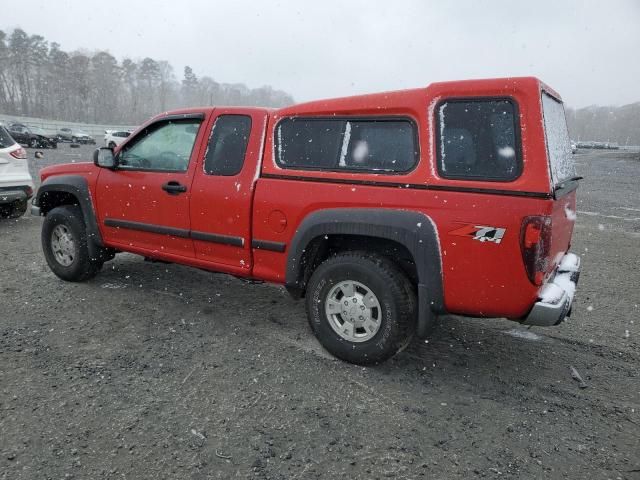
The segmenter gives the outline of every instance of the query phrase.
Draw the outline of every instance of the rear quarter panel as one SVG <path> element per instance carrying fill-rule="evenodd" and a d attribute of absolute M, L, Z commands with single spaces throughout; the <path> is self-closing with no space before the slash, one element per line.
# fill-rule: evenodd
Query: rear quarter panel
<path fill-rule="evenodd" d="M 476 316 L 518 318 L 527 314 L 537 297 L 538 288 L 529 282 L 523 263 L 520 242 L 521 221 L 528 215 L 550 215 L 554 204 L 549 198 L 550 185 L 540 107 L 540 82 L 534 78 L 441 83 L 421 89 L 311 103 L 277 111 L 270 119 L 262 171 L 255 194 L 253 229 L 254 238 L 289 244 L 300 222 L 309 214 L 319 209 L 349 207 L 403 209 L 420 211 L 432 219 L 439 235 L 445 308 L 448 312 Z M 418 124 L 420 162 L 413 171 L 398 175 L 281 169 L 274 160 L 274 130 L 280 118 L 298 115 L 355 115 L 399 115 L 412 118 Z M 518 103 L 523 165 L 523 174 L 512 182 L 491 182 L 439 178 L 435 166 L 435 107 L 442 99 L 468 97 L 509 97 Z M 287 254 L 254 249 L 254 276 L 280 283 L 284 282 Z M 495 227 L 505 229 L 501 243 L 475 240 L 473 235 L 461 235 L 460 230 L 474 227 Z M 286 218 L 286 227 L 278 232 L 271 222 L 275 212 L 282 212 Z M 503 194 L 477 192 L 473 189 L 489 189 Z"/>

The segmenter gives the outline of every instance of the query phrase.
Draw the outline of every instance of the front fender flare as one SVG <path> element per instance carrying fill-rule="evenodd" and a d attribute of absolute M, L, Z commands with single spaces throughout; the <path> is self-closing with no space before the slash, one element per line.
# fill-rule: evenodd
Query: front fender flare
<path fill-rule="evenodd" d="M 64 192 L 74 196 L 77 200 L 82 212 L 85 225 L 86 225 L 89 251 L 92 257 L 100 257 L 100 248 L 104 246 L 102 238 L 99 230 L 95 212 L 87 180 L 82 175 L 63 175 L 61 176 L 53 176 L 46 179 L 39 188 L 32 204 L 39 208 L 39 212 L 46 214 L 49 209 L 46 204 L 46 193 Z"/>

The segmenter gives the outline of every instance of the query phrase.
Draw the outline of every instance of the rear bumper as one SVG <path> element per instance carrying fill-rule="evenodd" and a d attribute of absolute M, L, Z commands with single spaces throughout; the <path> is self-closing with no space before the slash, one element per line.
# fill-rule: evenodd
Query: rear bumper
<path fill-rule="evenodd" d="M 33 192 L 32 187 L 28 186 L 20 187 L 8 187 L 0 188 L 0 204 L 9 204 L 21 201 L 26 201 L 31 198 Z"/>
<path fill-rule="evenodd" d="M 547 326 L 557 325 L 570 315 L 578 281 L 580 274 L 580 259 L 576 254 L 568 253 L 563 257 L 550 281 L 543 286 L 539 293 L 539 299 L 534 305 L 531 311 L 522 323 L 526 325 Z"/>

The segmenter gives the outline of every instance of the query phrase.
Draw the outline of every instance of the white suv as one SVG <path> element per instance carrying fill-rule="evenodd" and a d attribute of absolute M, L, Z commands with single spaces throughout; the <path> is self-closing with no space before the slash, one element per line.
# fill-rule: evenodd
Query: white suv
<path fill-rule="evenodd" d="M 33 194 L 34 184 L 31 176 L 29 170 L 26 150 L 19 145 L 10 135 L 4 127 L 0 126 L 0 218 L 18 218 L 24 214 L 27 208 L 27 203 Z"/>
<path fill-rule="evenodd" d="M 119 145 L 130 136 L 130 131 L 114 130 L 105 130 L 104 143 L 106 147 L 114 148 Z"/>

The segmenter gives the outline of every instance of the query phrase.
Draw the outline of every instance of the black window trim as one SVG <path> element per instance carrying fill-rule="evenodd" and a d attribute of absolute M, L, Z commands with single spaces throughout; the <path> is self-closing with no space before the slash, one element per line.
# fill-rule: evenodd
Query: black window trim
<path fill-rule="evenodd" d="M 406 175 L 414 171 L 420 163 L 421 155 L 418 122 L 415 118 L 407 115 L 359 115 L 355 116 L 343 115 L 292 115 L 280 118 L 275 125 L 273 133 L 273 158 L 277 167 L 284 170 L 317 171 L 343 173 L 353 173 L 373 175 Z M 331 168 L 291 166 L 282 165 L 279 161 L 277 143 L 277 132 L 280 125 L 285 120 L 299 119 L 315 121 L 350 121 L 355 122 L 359 121 L 380 122 L 404 121 L 410 124 L 412 128 L 415 149 L 414 152 L 414 162 L 410 169 L 399 171 L 380 170 L 360 168 Z"/>
<path fill-rule="evenodd" d="M 437 103 L 433 112 L 434 118 L 434 129 L 436 153 L 435 157 L 437 173 L 440 178 L 454 180 L 508 183 L 514 182 L 522 176 L 524 168 L 523 163 L 521 138 L 519 105 L 516 99 L 510 96 L 470 96 L 468 97 L 449 97 L 441 98 Z M 459 103 L 482 102 L 487 102 L 490 101 L 507 101 L 512 105 L 514 113 L 514 134 L 517 169 L 514 176 L 508 179 L 502 178 L 493 178 L 485 176 L 457 175 L 450 175 L 442 171 L 441 156 L 441 143 L 439 109 L 445 103 Z"/>
<path fill-rule="evenodd" d="M 204 174 L 208 176 L 225 177 L 234 177 L 240 175 L 244 168 L 250 140 L 253 132 L 253 119 L 251 115 L 240 113 L 219 113 L 214 120 L 207 143 L 207 147 L 202 161 L 202 170 Z M 245 149 L 240 168 L 238 172 L 230 175 L 225 175 L 218 173 L 211 173 L 206 171 L 206 163 L 207 155 L 215 129 L 216 124 L 220 118 L 230 116 L 249 118 L 249 127 Z"/>
<path fill-rule="evenodd" d="M 134 138 L 126 144 L 125 149 L 119 150 L 117 154 L 117 169 L 125 171 L 138 171 L 154 173 L 162 173 L 185 174 L 189 173 L 189 168 L 191 164 L 191 158 L 197 143 L 197 137 L 204 122 L 205 117 L 204 113 L 191 113 L 187 114 L 172 114 L 158 118 L 143 127 L 144 128 L 138 131 Z M 185 170 L 158 169 L 156 168 L 130 168 L 126 166 L 123 168 L 120 164 L 120 157 L 126 149 L 132 147 L 139 141 L 138 137 L 143 138 L 150 127 L 155 129 L 156 125 L 189 120 L 195 120 L 199 121 L 198 126 L 198 130 L 189 157 L 189 161 Z"/>

